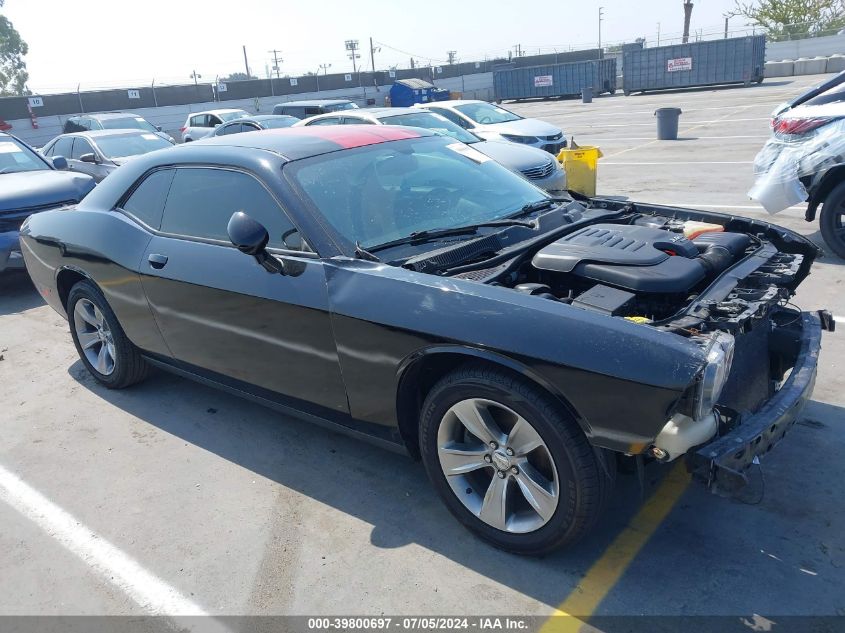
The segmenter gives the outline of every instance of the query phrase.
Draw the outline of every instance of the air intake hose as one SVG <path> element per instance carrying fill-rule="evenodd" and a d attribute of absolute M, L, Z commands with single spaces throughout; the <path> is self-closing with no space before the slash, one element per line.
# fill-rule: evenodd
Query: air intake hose
<path fill-rule="evenodd" d="M 730 249 L 724 246 L 716 244 L 710 244 L 700 253 L 696 259 L 704 269 L 708 275 L 718 275 L 734 263 L 734 256 Z"/>

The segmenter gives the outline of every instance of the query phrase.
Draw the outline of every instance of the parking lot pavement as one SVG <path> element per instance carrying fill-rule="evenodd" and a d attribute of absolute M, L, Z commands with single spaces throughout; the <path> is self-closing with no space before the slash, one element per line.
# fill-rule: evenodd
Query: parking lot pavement
<path fill-rule="evenodd" d="M 581 614 L 684 614 L 845 615 L 845 494 L 844 335 L 826 334 L 815 394 L 800 425 L 763 461 L 763 470 L 738 500 L 712 496 L 667 467 L 648 468 L 650 500 L 642 510 L 635 478 L 623 475 L 603 524 L 581 545 L 539 561 L 500 553 L 474 539 L 451 518 L 427 483 L 421 466 L 403 457 L 279 415 L 262 407 L 161 372 L 135 388 L 115 393 L 97 386 L 77 358 L 64 320 L 45 306 L 24 275 L 0 276 L 0 412 L 3 440 L 0 444 L 0 527 L 0 614 L 168 612 L 168 606 L 217 614 L 549 614 L 576 604 Z M 605 155 L 599 167 L 599 193 L 641 200 L 692 205 L 767 218 L 745 195 L 752 181 L 750 162 L 768 134 L 768 115 L 775 105 L 821 76 L 768 82 L 754 87 L 597 98 L 592 104 L 569 101 L 515 104 L 514 111 L 560 124 L 580 144 L 599 144 Z M 805 309 L 828 308 L 845 315 L 842 259 L 824 257 L 795 299 Z M 678 105 L 684 110 L 678 142 L 654 142 L 654 108 Z M 816 224 L 805 223 L 796 209 L 773 219 L 820 242 Z"/>

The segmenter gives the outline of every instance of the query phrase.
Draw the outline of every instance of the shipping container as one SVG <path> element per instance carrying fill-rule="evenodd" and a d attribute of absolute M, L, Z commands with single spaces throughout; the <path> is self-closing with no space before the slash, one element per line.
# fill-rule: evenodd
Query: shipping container
<path fill-rule="evenodd" d="M 493 73 L 495 98 L 499 103 L 503 100 L 512 100 L 580 95 L 583 88 L 592 88 L 593 94 L 608 93 L 613 94 L 616 90 L 616 59 L 603 59 L 568 63 L 536 66 L 525 68 L 497 67 Z"/>
<path fill-rule="evenodd" d="M 757 35 L 738 38 L 732 38 L 634 50 L 625 50 L 623 56 L 623 90 L 626 95 L 636 91 L 656 90 L 737 83 L 741 83 L 747 86 L 754 82 L 761 83 L 764 77 L 765 61 L 765 35 Z"/>

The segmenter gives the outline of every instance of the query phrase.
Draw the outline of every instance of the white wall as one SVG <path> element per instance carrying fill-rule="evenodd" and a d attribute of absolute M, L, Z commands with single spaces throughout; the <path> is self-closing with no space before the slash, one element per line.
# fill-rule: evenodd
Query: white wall
<path fill-rule="evenodd" d="M 829 56 L 835 54 L 845 54 L 845 35 L 830 36 L 779 42 L 766 42 L 766 61 L 778 61 L 786 59 L 796 59 L 803 57 Z"/>

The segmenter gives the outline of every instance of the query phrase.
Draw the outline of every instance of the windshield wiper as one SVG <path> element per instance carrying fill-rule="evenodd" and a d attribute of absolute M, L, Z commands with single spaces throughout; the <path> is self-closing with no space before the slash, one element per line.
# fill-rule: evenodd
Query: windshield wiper
<path fill-rule="evenodd" d="M 502 219 L 462 226 L 416 231 L 405 237 L 372 247 L 368 250 L 372 252 L 394 246 L 405 244 L 419 244 L 442 237 L 474 234 L 478 228 L 485 227 L 512 226 L 523 226 L 534 229 L 537 226 L 532 222 L 522 220 L 510 219 Z"/>

